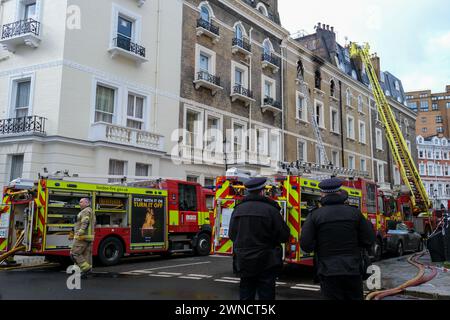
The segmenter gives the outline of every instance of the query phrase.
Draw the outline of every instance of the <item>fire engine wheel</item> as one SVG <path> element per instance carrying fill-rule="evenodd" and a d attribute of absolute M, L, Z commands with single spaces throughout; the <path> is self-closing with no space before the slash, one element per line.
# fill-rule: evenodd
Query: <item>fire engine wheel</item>
<path fill-rule="evenodd" d="M 99 248 L 98 257 L 101 263 L 106 266 L 110 266 L 118 264 L 120 260 L 123 255 L 123 246 L 120 240 L 116 238 L 113 237 L 103 240 Z"/>
<path fill-rule="evenodd" d="M 382 255 L 383 251 L 382 243 L 381 239 L 377 238 L 373 248 L 373 252 L 374 258 L 375 261 L 379 261 L 382 259 Z"/>
<path fill-rule="evenodd" d="M 202 256 L 206 256 L 210 254 L 211 248 L 211 239 L 209 235 L 205 233 L 201 233 L 198 237 L 197 242 L 195 249 L 196 254 Z"/>
<path fill-rule="evenodd" d="M 403 244 L 400 240 L 397 245 L 396 253 L 395 253 L 397 257 L 400 257 L 404 255 L 404 251 Z"/>

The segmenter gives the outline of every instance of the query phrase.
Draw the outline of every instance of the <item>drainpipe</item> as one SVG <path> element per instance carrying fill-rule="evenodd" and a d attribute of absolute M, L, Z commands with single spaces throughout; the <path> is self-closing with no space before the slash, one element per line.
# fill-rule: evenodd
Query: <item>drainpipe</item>
<path fill-rule="evenodd" d="M 281 147 L 281 151 L 280 158 L 281 161 L 285 161 L 286 158 L 284 153 L 285 149 L 284 142 L 285 122 L 286 112 L 285 114 L 286 107 L 284 104 L 285 99 L 284 98 L 284 78 L 285 68 L 287 65 L 287 47 L 282 46 L 281 49 L 281 91 L 280 98 L 281 96 L 282 115 L 281 119 L 282 125 L 281 123 L 282 128 L 281 133 L 281 142 L 280 140 Z"/>
<path fill-rule="evenodd" d="M 252 107 L 253 103 L 250 103 L 249 106 L 249 126 L 248 126 L 245 139 L 246 139 L 246 154 L 248 149 L 248 155 L 250 155 L 251 149 L 251 136 L 252 130 L 251 132 L 252 124 Z M 252 85 L 252 70 L 253 56 L 249 56 L 249 86 L 251 89 Z M 253 27 L 251 27 L 249 31 L 249 41 L 252 45 L 253 47 L 252 41 L 252 37 Z M 246 161 L 244 158 L 244 165 Z M 255 92 L 255 97 L 256 95 L 256 90 Z"/>
<path fill-rule="evenodd" d="M 157 34 L 156 47 L 157 49 L 155 63 L 156 61 L 155 72 L 155 85 L 156 91 L 154 96 L 153 113 L 153 123 L 152 128 L 153 132 L 158 132 L 157 123 L 157 116 L 158 112 L 157 112 L 159 101 L 159 78 L 160 70 L 159 72 L 160 58 L 160 37 L 161 29 L 160 25 L 161 9 L 161 0 L 158 0 L 157 7 Z"/>
<path fill-rule="evenodd" d="M 344 122 L 344 118 L 343 113 L 344 115 L 342 96 L 342 81 L 340 80 L 338 81 L 339 87 L 339 105 L 340 115 L 341 121 L 340 121 L 341 141 L 341 167 L 344 168 L 345 166 L 345 154 L 344 135 L 344 128 L 343 124 Z"/>
<path fill-rule="evenodd" d="M 371 100 L 369 95 L 369 116 L 370 122 L 369 120 L 370 132 L 370 143 L 371 153 L 372 173 L 372 177 L 374 181 L 375 179 L 374 162 L 374 153 L 373 138 L 373 134 L 372 130 L 373 130 L 372 120 L 374 116 L 373 113 L 370 102 Z M 375 112 L 377 112 L 377 109 L 375 109 Z"/>

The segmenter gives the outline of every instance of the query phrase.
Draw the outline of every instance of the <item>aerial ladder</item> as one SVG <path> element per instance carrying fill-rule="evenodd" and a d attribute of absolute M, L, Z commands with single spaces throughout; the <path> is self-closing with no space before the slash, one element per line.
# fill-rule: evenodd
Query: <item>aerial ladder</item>
<path fill-rule="evenodd" d="M 314 112 L 314 106 L 310 107 L 309 90 L 305 81 L 301 75 L 299 75 L 300 89 L 302 94 L 304 98 L 304 105 L 308 112 L 310 117 L 318 147 L 319 147 L 320 157 L 321 163 L 318 164 L 324 164 L 328 165 L 329 163 L 328 159 L 323 142 L 318 122 L 317 123 L 317 118 Z"/>
<path fill-rule="evenodd" d="M 364 65 L 371 84 L 373 93 L 380 116 L 386 131 L 386 136 L 403 181 L 411 192 L 411 200 L 414 214 L 418 214 L 422 212 L 427 212 L 432 206 L 425 188 L 408 148 L 405 140 L 379 82 L 377 73 L 372 63 L 370 52 L 370 47 L 367 43 L 364 47 L 352 43 L 350 47 L 350 53 L 352 57 L 360 57 Z"/>

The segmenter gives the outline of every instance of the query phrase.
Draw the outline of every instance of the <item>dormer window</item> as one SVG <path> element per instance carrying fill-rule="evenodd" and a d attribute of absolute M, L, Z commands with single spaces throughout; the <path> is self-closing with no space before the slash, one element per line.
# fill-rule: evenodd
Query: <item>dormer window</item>
<path fill-rule="evenodd" d="M 260 3 L 258 3 L 257 8 L 258 11 L 265 16 L 268 17 L 268 11 L 264 4 Z"/>

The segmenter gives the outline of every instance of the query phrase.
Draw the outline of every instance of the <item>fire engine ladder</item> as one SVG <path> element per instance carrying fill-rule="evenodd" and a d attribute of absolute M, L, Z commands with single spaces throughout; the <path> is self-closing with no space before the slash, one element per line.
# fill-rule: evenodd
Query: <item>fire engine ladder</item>
<path fill-rule="evenodd" d="M 370 47 L 367 43 L 363 48 L 352 42 L 350 50 L 351 56 L 359 56 L 365 67 L 372 86 L 373 93 L 381 118 L 386 130 L 386 136 L 398 167 L 404 183 L 408 186 L 412 193 L 411 200 L 415 213 L 426 211 L 432 206 L 427 193 L 404 138 L 379 82 L 375 69 L 371 61 L 370 54 Z"/>
<path fill-rule="evenodd" d="M 321 163 L 319 164 L 329 164 L 328 158 L 325 149 L 319 126 L 317 122 L 317 118 L 314 112 L 314 107 L 313 105 L 310 107 L 309 91 L 306 83 L 302 77 L 300 77 L 300 90 L 304 98 L 305 106 L 309 114 L 310 119 L 313 126 L 315 136 L 319 148 Z"/>

